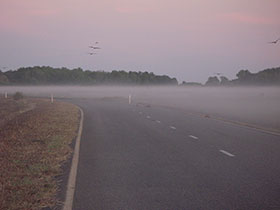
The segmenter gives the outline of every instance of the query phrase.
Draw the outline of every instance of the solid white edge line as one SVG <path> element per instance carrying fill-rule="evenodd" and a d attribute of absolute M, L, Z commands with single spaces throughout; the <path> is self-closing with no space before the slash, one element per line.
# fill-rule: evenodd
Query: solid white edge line
<path fill-rule="evenodd" d="M 198 137 L 191 135 L 189 135 L 189 137 L 194 139 L 198 139 Z"/>
<path fill-rule="evenodd" d="M 232 157 L 236 156 L 224 150 L 219 150 L 220 152 L 228 156 Z"/>
<path fill-rule="evenodd" d="M 83 126 L 84 115 L 83 110 L 79 107 L 78 107 L 80 111 L 81 115 L 80 124 L 76 140 L 72 162 L 70 173 L 68 180 L 66 195 L 65 201 L 64 203 L 63 210 L 72 210 L 72 208 L 74 196 L 76 181 L 77 171 L 79 159 L 79 154 L 81 137 Z"/>

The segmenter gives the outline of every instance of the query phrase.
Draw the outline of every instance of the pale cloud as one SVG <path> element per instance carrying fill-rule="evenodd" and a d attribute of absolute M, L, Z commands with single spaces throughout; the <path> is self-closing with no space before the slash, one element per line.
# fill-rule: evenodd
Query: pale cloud
<path fill-rule="evenodd" d="M 143 8 L 138 7 L 124 6 L 119 6 L 115 8 L 115 11 L 122 14 L 134 14 L 145 13 L 150 12 L 150 9 L 149 8 L 141 7 Z"/>
<path fill-rule="evenodd" d="M 47 17 L 56 15 L 60 13 L 59 10 L 55 9 L 35 9 L 37 10 L 32 10 L 28 12 L 29 15 L 37 17 Z"/>
<path fill-rule="evenodd" d="M 28 3 L 24 4 L 21 2 L 14 1 L 8 2 L 10 3 L 5 2 L 1 5 L 0 12 L 0 30 L 3 32 L 14 32 L 20 34 L 28 34 L 32 33 L 32 29 L 34 24 L 40 20 L 45 19 L 53 18 L 61 12 L 56 8 L 54 7 L 45 8 L 41 5 L 32 5 L 29 1 L 30 5 Z"/>
<path fill-rule="evenodd" d="M 138 14 L 154 12 L 157 7 L 158 4 L 158 0 L 152 0 L 154 1 L 148 0 L 133 0 L 135 1 L 127 0 L 118 0 L 114 1 L 114 9 L 117 13 L 126 14 Z"/>
<path fill-rule="evenodd" d="M 222 14 L 218 15 L 219 20 L 228 21 L 241 23 L 248 24 L 256 24 L 267 25 L 271 25 L 279 23 L 279 19 L 278 22 L 276 19 L 269 17 L 265 17 L 248 14 L 236 13 L 225 13 L 227 14 Z"/>

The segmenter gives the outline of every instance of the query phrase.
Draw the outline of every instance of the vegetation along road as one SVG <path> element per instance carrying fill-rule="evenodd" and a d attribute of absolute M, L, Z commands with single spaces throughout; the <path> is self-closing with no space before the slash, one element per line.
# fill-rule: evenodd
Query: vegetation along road
<path fill-rule="evenodd" d="M 28 210 L 46 208 L 44 207 L 52 208 L 61 204 L 61 200 L 58 199 L 59 189 L 59 184 L 62 173 L 61 167 L 70 156 L 72 152 L 70 145 L 75 137 L 79 122 L 79 109 L 71 104 L 62 102 L 55 102 L 51 104 L 49 100 L 37 99 L 21 99 L 15 100 L 11 98 L 8 99 L 0 98 L 0 166 L 1 170 L 0 177 L 0 209 L 7 209 L 11 210 L 15 209 Z"/>

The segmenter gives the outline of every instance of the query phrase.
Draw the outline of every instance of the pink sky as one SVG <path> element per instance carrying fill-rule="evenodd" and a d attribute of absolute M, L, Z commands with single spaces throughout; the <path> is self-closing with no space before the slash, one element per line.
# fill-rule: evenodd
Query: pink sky
<path fill-rule="evenodd" d="M 92 70 L 105 70 L 110 71 L 114 69 L 152 71 L 158 74 L 166 74 L 176 77 L 180 80 L 203 82 L 215 72 L 221 72 L 232 79 L 240 69 L 248 69 L 252 71 L 257 71 L 265 68 L 280 66 L 280 45 L 270 45 L 266 42 L 280 38 L 280 0 L 214 0 L 210 1 L 192 0 L 110 0 L 103 1 L 89 0 L 50 0 L 46 1 L 30 0 L 0 0 L 0 7 L 0 68 L 4 66 L 14 69 L 22 66 L 47 65 L 58 67 L 64 66 L 70 68 L 79 67 Z M 90 50 L 87 45 L 92 44 L 98 40 L 102 49 L 98 55 L 89 57 L 86 53 Z"/>

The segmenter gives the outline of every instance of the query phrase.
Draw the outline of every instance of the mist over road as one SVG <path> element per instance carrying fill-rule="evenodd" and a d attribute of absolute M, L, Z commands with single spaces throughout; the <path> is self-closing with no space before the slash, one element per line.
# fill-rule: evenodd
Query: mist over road
<path fill-rule="evenodd" d="M 10 94 L 20 91 L 27 95 L 33 96 L 48 97 L 53 94 L 55 98 L 91 98 L 114 97 L 119 97 L 128 98 L 128 95 L 131 94 L 133 103 L 141 103 L 153 105 L 166 106 L 190 113 L 204 114 L 213 117 L 222 118 L 228 120 L 239 121 L 255 125 L 269 129 L 277 129 L 280 133 L 280 87 L 236 87 L 212 88 L 168 87 L 159 87 L 155 86 L 141 87 L 132 87 L 128 86 L 124 87 L 93 86 L 89 87 L 83 86 L 39 86 L 33 87 L 23 86 L 25 87 L 15 86 L 11 87 L 3 85 L 0 89 L 0 93 L 4 94 L 6 91 Z"/>
<path fill-rule="evenodd" d="M 97 209 L 278 209 L 280 205 L 279 195 L 280 183 L 279 175 L 280 171 L 280 137 L 252 129 L 186 113 L 180 110 L 167 108 L 159 106 L 134 103 L 129 105 L 127 99 L 118 97 L 101 97 L 103 98 L 66 99 L 80 106 L 84 111 L 85 118 L 81 146 L 76 190 L 74 200 L 74 209 L 78 210 Z"/>

